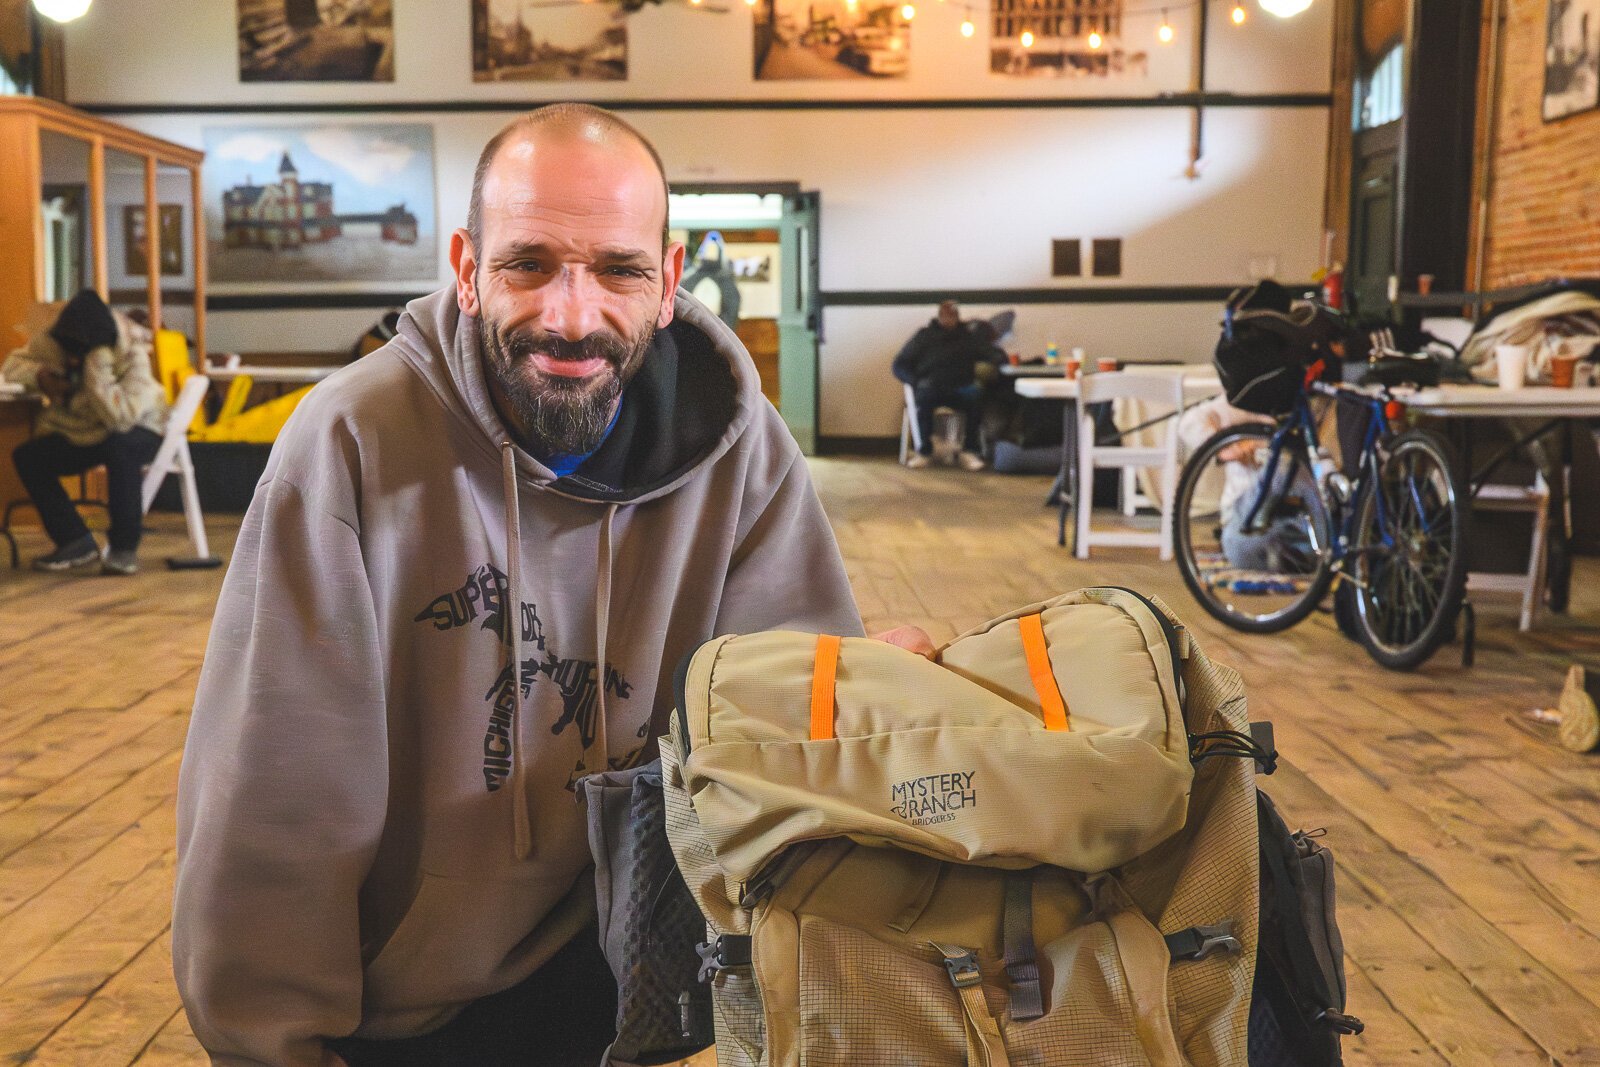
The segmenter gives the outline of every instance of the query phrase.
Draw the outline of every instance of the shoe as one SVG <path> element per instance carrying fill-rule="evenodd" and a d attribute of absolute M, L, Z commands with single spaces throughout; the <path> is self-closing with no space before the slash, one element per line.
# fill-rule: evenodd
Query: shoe
<path fill-rule="evenodd" d="M 109 550 L 101 563 L 101 574 L 106 575 L 126 576 L 136 574 L 138 570 L 136 554 L 133 550 Z"/>
<path fill-rule="evenodd" d="M 1600 689 L 1600 677 L 1591 680 L 1583 666 L 1574 664 L 1569 670 L 1558 704 L 1561 714 L 1559 737 L 1562 746 L 1574 752 L 1585 753 L 1592 751 L 1600 744 L 1600 710 L 1597 705 L 1595 689 Z"/>
<path fill-rule="evenodd" d="M 93 536 L 88 534 L 32 561 L 32 565 L 35 570 L 49 572 L 60 572 L 92 563 L 100 559 L 100 548 Z"/>
<path fill-rule="evenodd" d="M 978 454 L 968 451 L 961 451 L 958 455 L 957 460 L 962 469 L 971 472 L 980 471 L 985 468 L 985 462 Z"/>
<path fill-rule="evenodd" d="M 931 465 L 931 458 L 921 453 L 912 453 L 907 458 L 905 465 L 908 469 L 916 470 L 925 469 Z"/>

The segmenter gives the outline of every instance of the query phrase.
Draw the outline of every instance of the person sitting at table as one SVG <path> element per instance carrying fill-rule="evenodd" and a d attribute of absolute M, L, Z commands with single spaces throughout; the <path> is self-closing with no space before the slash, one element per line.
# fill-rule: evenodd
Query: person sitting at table
<path fill-rule="evenodd" d="M 953 408 L 965 416 L 965 438 L 957 460 L 964 469 L 975 471 L 985 467 L 979 452 L 979 431 L 984 393 L 977 379 L 977 367 L 982 363 L 998 363 L 1006 358 L 995 344 L 993 329 L 976 330 L 961 320 L 956 300 L 945 300 L 939 306 L 936 317 L 915 333 L 896 357 L 891 368 L 896 379 L 912 386 L 921 444 L 919 451 L 908 458 L 907 466 L 917 470 L 930 465 L 934 409 L 943 406 Z"/>
<path fill-rule="evenodd" d="M 99 561 L 104 574 L 127 575 L 137 572 L 136 553 L 142 530 L 141 470 L 156 457 L 167 415 L 166 396 L 150 368 L 148 333 L 112 311 L 94 290 L 83 290 L 66 303 L 50 328 L 38 333 L 0 365 L 0 378 L 41 395 L 45 406 L 36 423 L 36 436 L 13 450 L 14 466 L 56 549 L 32 561 L 35 570 L 62 571 Z M 103 559 L 99 547 L 59 479 L 105 465 L 108 479 L 109 547 Z"/>

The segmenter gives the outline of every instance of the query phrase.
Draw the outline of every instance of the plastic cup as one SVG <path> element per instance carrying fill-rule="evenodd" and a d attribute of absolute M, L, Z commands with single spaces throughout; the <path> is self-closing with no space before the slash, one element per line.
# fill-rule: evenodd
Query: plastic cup
<path fill-rule="evenodd" d="M 1574 384 L 1574 376 L 1578 358 L 1573 356 L 1554 355 L 1550 361 L 1551 383 L 1555 388 L 1572 388 Z"/>
<path fill-rule="evenodd" d="M 1020 353 L 1014 352 L 1009 352 L 1007 355 L 1008 361 L 1011 366 L 1016 366 L 1020 364 Z"/>
<path fill-rule="evenodd" d="M 1523 346 L 1503 344 L 1494 347 L 1499 388 L 1507 390 L 1521 389 L 1524 384 L 1527 359 L 1527 351 Z"/>
<path fill-rule="evenodd" d="M 1102 357 L 1096 361 L 1096 371 L 1100 373 L 1107 373 L 1114 372 L 1118 369 L 1116 358 Z"/>
<path fill-rule="evenodd" d="M 1081 370 L 1082 362 L 1080 358 L 1076 356 L 1069 356 L 1064 363 L 1064 377 L 1068 380 L 1074 380 L 1078 378 Z"/>

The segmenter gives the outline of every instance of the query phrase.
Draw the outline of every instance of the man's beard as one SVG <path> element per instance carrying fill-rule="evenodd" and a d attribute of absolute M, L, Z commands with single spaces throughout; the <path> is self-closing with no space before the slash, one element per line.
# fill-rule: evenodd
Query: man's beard
<path fill-rule="evenodd" d="M 574 342 L 538 329 L 503 331 L 493 319 L 479 319 L 479 335 L 486 369 L 496 385 L 502 401 L 508 405 L 524 446 L 539 457 L 585 455 L 599 447 L 611 424 L 617 399 L 637 372 L 654 338 L 655 330 L 647 326 L 632 343 L 615 334 L 600 330 Z M 537 352 L 563 362 L 604 358 L 607 368 L 586 378 L 566 378 L 541 373 L 531 360 Z"/>

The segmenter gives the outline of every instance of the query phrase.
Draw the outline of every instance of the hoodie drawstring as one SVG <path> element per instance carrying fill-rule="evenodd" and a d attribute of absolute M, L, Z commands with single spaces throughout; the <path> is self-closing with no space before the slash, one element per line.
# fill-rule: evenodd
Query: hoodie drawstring
<path fill-rule="evenodd" d="M 521 558 L 520 507 L 514 446 L 509 440 L 501 444 L 503 493 L 505 504 L 507 588 L 503 610 L 509 636 L 511 681 L 514 697 L 510 734 L 512 764 L 509 785 L 512 795 L 515 858 L 526 859 L 532 850 L 526 769 L 528 761 L 523 745 L 524 698 L 521 677 Z M 589 769 L 594 774 L 609 768 L 609 752 L 605 695 L 607 683 L 607 648 L 613 568 L 612 527 L 618 504 L 608 503 L 599 533 L 596 596 L 597 682 L 596 733 L 591 745 L 599 745 L 599 767 Z M 583 752 L 587 763 L 588 748 Z"/>
<path fill-rule="evenodd" d="M 530 855 L 532 846 L 526 782 L 526 761 L 522 740 L 523 700 L 521 678 L 521 596 L 520 508 L 515 457 L 512 442 L 506 441 L 501 444 L 503 492 L 506 512 L 507 591 L 502 610 L 509 635 L 511 683 L 514 695 L 513 713 L 510 726 L 512 763 L 509 785 L 512 796 L 515 857 L 521 861 Z"/>
<path fill-rule="evenodd" d="M 604 772 L 609 769 L 609 749 L 607 731 L 606 691 L 608 682 L 607 643 L 608 636 L 613 564 L 612 524 L 619 505 L 610 502 L 607 506 L 600 530 L 598 548 L 596 597 L 597 659 L 597 724 L 595 740 L 599 747 L 600 757 L 599 767 L 591 768 L 590 773 Z M 587 750 L 584 758 L 587 764 Z"/>

